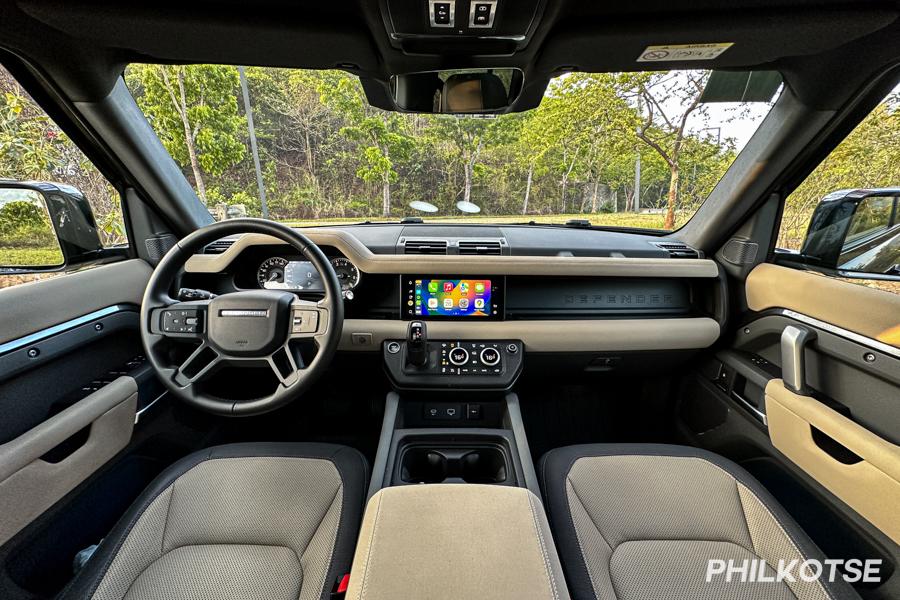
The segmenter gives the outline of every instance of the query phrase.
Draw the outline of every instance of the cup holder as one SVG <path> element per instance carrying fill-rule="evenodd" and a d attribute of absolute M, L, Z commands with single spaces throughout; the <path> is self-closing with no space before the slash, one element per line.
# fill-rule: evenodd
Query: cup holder
<path fill-rule="evenodd" d="M 411 448 L 404 453 L 401 463 L 401 478 L 404 482 L 413 483 L 439 483 L 447 479 L 447 458 L 439 452 L 425 448 Z"/>
<path fill-rule="evenodd" d="M 399 468 L 399 479 L 404 483 L 459 483 L 504 484 L 510 483 L 510 471 L 508 456 L 501 447 L 493 445 L 474 445 L 470 444 L 457 447 L 407 445 L 402 452 Z"/>

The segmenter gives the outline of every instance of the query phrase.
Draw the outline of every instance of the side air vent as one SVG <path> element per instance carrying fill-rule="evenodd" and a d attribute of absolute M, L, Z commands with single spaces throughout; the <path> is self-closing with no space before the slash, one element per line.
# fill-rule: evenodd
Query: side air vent
<path fill-rule="evenodd" d="M 502 255 L 500 240 L 487 241 L 460 241 L 459 242 L 459 255 Z"/>
<path fill-rule="evenodd" d="M 700 253 L 696 250 L 680 242 L 656 242 L 654 245 L 667 251 L 671 258 L 700 258 Z"/>
<path fill-rule="evenodd" d="M 448 244 L 446 240 L 407 240 L 404 246 L 404 250 L 405 254 L 425 254 L 430 255 L 447 254 L 447 248 Z"/>
<path fill-rule="evenodd" d="M 211 243 L 207 245 L 204 249 L 203 254 L 221 254 L 228 250 L 234 242 L 234 240 L 225 239 L 221 239 Z"/>

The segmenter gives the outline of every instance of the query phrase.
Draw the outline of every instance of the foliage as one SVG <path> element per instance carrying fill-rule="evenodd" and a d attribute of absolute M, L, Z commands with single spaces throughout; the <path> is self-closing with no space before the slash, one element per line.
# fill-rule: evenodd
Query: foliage
<path fill-rule="evenodd" d="M 0 179 L 61 181 L 80 189 L 90 203 L 100 225 L 101 241 L 107 246 L 126 242 L 119 194 L 62 131 L 53 123 L 42 109 L 24 92 L 8 72 L 0 66 Z"/>
<path fill-rule="evenodd" d="M 832 191 L 855 188 L 897 187 L 900 183 L 900 110 L 900 93 L 895 92 L 869 114 L 787 198 L 777 246 L 781 248 L 799 250 L 806 233 L 807 225 L 816 206 L 823 196 Z"/>

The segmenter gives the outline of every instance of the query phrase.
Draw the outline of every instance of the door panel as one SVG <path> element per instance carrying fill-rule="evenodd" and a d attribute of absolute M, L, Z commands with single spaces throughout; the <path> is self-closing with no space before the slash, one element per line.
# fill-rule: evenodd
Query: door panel
<path fill-rule="evenodd" d="M 0 351 L 0 546 L 98 470 L 129 443 L 140 411 L 159 398 L 163 390 L 143 360 L 138 324 L 138 309 L 151 269 L 143 260 L 128 260 L 1 290 Z"/>
<path fill-rule="evenodd" d="M 744 466 L 772 492 L 830 558 L 882 560 L 881 583 L 857 588 L 862 597 L 876 599 L 900 597 L 900 426 L 900 341 L 895 334 L 900 328 L 900 298 L 895 294 L 784 267 L 765 264 L 757 266 L 746 279 L 746 312 L 715 354 L 708 354 L 683 382 L 677 398 L 677 432 L 682 440 L 729 457 Z M 809 331 L 811 339 L 805 344 L 790 345 L 789 328 Z"/>
<path fill-rule="evenodd" d="M 889 345 L 900 348 L 900 296 L 860 285 L 854 285 L 825 276 L 785 267 L 764 263 L 754 268 L 746 280 L 746 296 L 748 308 L 759 313 L 769 309 L 787 309 Z"/>
<path fill-rule="evenodd" d="M 121 377 L 13 440 L 0 446 L 0 539 L 0 546 L 83 481 L 127 445 L 134 427 L 138 393 L 136 381 L 130 377 Z M 58 462 L 50 462 L 44 458 L 48 453 L 85 428 L 89 428 L 88 437 L 76 450 Z"/>
<path fill-rule="evenodd" d="M 122 304 L 140 306 L 144 291 L 152 270 L 145 261 L 134 259 L 95 267 L 80 271 L 0 290 L 0 306 L 4 312 L 0 322 L 0 354 L 5 353 L 4 347 L 11 342 L 108 307 Z"/>
<path fill-rule="evenodd" d="M 880 529 L 895 542 L 900 542 L 900 447 L 887 441 L 810 396 L 797 394 L 786 388 L 781 379 L 774 379 L 766 385 L 765 396 L 769 435 L 774 446 L 811 476 Z"/>

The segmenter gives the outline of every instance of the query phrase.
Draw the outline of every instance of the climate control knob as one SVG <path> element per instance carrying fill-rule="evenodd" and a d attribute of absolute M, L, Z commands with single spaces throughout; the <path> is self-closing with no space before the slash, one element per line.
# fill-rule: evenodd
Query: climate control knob
<path fill-rule="evenodd" d="M 489 347 L 483 349 L 480 354 L 480 358 L 482 363 L 487 366 L 496 366 L 500 361 L 500 354 L 498 350 L 494 348 Z"/>
<path fill-rule="evenodd" d="M 448 358 L 451 363 L 456 366 L 461 366 L 467 363 L 470 356 L 468 350 L 461 347 L 457 347 L 450 350 L 448 354 Z"/>

